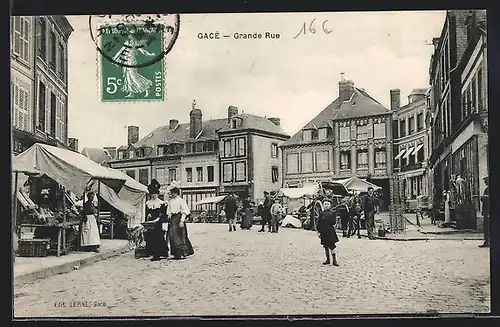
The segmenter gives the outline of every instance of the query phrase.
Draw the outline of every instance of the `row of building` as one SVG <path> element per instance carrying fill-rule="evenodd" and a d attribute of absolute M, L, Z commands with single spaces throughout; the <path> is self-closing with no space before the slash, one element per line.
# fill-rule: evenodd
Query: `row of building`
<path fill-rule="evenodd" d="M 183 194 L 192 210 L 196 210 L 196 203 L 202 199 L 233 191 L 243 197 L 249 197 L 257 201 L 261 199 L 264 191 L 276 190 L 282 187 L 298 187 L 310 183 L 356 176 L 369 179 L 383 188 L 385 209 L 389 203 L 389 183 L 393 174 L 402 174 L 408 181 L 406 188 L 407 196 L 411 198 L 426 192 L 425 174 L 428 146 L 425 119 L 427 113 L 429 89 L 416 89 L 409 95 L 407 104 L 401 105 L 400 90 L 390 90 L 391 108 L 387 108 L 368 94 L 363 88 L 358 88 L 342 74 L 339 83 L 339 96 L 298 132 L 291 137 L 282 130 L 279 118 L 257 116 L 239 111 L 237 107 L 229 106 L 226 117 L 219 119 L 203 120 L 202 111 L 193 102 L 188 124 L 172 120 L 143 137 L 139 138 L 139 127 L 129 125 L 127 144 L 119 147 L 109 147 L 102 149 L 85 148 L 81 152 L 93 160 L 123 171 L 143 184 L 147 184 L 155 177 L 165 189 L 172 181 L 180 182 Z"/>
<path fill-rule="evenodd" d="M 37 142 L 68 148 L 68 41 L 73 29 L 65 16 L 13 16 L 11 20 L 11 59 L 11 89 L 12 145 L 13 154 L 18 154 Z"/>
<path fill-rule="evenodd" d="M 488 87 L 486 10 L 449 10 L 440 36 L 434 39 L 434 52 L 431 59 L 429 72 L 431 89 L 430 96 L 430 110 L 426 118 L 426 122 L 429 129 L 429 146 L 430 150 L 428 173 L 430 190 L 429 194 L 435 203 L 443 203 L 443 191 L 450 191 L 452 182 L 459 176 L 462 181 L 462 197 L 453 201 L 452 208 L 468 207 L 472 214 L 480 214 L 480 197 L 483 193 L 485 186 L 481 179 L 489 175 L 488 160 Z"/>

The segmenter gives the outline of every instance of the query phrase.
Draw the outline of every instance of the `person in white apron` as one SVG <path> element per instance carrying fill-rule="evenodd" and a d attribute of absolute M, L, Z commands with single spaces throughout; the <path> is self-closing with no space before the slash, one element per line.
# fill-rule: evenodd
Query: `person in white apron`
<path fill-rule="evenodd" d="M 449 191 L 445 191 L 443 194 L 444 198 L 444 206 L 445 224 L 450 224 L 451 222 L 450 200 L 450 193 Z"/>
<path fill-rule="evenodd" d="M 85 250 L 91 250 L 89 251 L 99 252 L 101 242 L 96 217 L 97 209 L 94 203 L 94 199 L 95 195 L 92 191 L 87 194 L 87 200 L 83 206 L 83 218 L 81 227 L 80 240 L 81 247 Z"/>

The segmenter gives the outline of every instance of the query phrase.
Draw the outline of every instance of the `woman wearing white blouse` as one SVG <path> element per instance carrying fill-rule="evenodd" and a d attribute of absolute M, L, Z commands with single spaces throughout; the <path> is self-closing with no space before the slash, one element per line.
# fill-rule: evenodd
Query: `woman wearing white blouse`
<path fill-rule="evenodd" d="M 179 196 L 180 191 L 177 187 L 173 187 L 169 193 L 170 200 L 169 198 L 167 209 L 167 213 L 169 224 L 167 233 L 170 246 L 170 250 L 175 259 L 183 259 L 195 253 L 188 237 L 185 221 L 186 217 L 191 213 L 184 199 Z"/>

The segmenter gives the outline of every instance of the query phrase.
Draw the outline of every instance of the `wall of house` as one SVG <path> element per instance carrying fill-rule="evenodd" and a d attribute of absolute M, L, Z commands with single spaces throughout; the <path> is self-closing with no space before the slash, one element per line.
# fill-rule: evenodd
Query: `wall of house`
<path fill-rule="evenodd" d="M 263 197 L 263 192 L 266 191 L 277 190 L 281 188 L 282 180 L 281 176 L 282 172 L 282 168 L 281 166 L 282 162 L 281 151 L 279 147 L 284 141 L 269 137 L 254 134 L 249 136 L 251 139 L 252 148 L 253 178 L 253 196 L 251 195 L 256 201 Z M 273 182 L 272 177 L 272 167 L 277 167 L 278 173 L 277 179 Z M 272 149 L 274 143 L 277 147 L 276 156 L 272 156 Z"/>
<path fill-rule="evenodd" d="M 166 161 L 157 161 L 153 162 L 151 166 L 152 172 L 152 178 L 155 178 L 160 184 L 163 191 L 169 186 L 171 182 L 175 180 L 177 182 L 182 180 L 182 173 L 181 164 L 179 160 L 171 161 L 172 162 Z M 170 175 L 170 170 L 174 170 L 176 173 L 171 176 Z M 162 176 L 160 171 L 163 171 L 163 176 Z"/>
<path fill-rule="evenodd" d="M 180 176 L 178 176 L 179 181 L 180 180 L 182 188 L 187 187 L 217 187 L 220 185 L 219 164 L 218 155 L 214 153 L 207 155 L 185 156 L 181 158 L 180 171 Z M 209 165 L 213 167 L 214 174 L 212 183 L 208 181 L 208 169 Z M 203 174 L 203 180 L 198 182 L 197 177 L 197 168 L 202 168 Z M 191 168 L 192 174 L 192 180 L 189 182 L 187 179 L 187 168 Z"/>
<path fill-rule="evenodd" d="M 150 163 L 146 159 L 141 161 L 135 161 L 113 162 L 109 163 L 111 168 L 119 170 L 147 186 L 150 184 L 152 178 L 152 171 Z M 141 174 L 147 175 L 147 179 L 145 178 L 141 180 Z"/>
<path fill-rule="evenodd" d="M 332 173 L 334 165 L 334 161 L 333 148 L 332 144 L 320 144 L 318 145 L 312 145 L 292 147 L 287 147 L 283 149 L 282 158 L 282 167 L 281 171 L 283 175 L 283 186 L 290 185 L 295 185 L 302 183 L 313 181 L 324 181 L 332 179 Z M 301 172 L 301 153 L 313 153 L 313 172 Z M 316 154 L 314 153 L 328 151 L 328 170 L 324 171 L 318 171 L 316 163 Z M 288 172 L 288 160 L 293 160 L 293 155 L 297 155 L 297 164 L 298 172 Z"/>
<path fill-rule="evenodd" d="M 57 26 L 56 21 L 52 16 L 41 16 L 37 19 L 45 21 L 46 25 L 46 54 L 43 58 L 40 53 L 37 55 L 36 66 L 36 79 L 35 83 L 37 91 L 36 96 L 36 122 L 37 130 L 41 135 L 46 136 L 51 134 L 52 127 L 52 115 L 56 114 L 55 125 L 55 138 L 67 145 L 68 129 L 68 82 L 67 73 L 68 69 L 67 50 L 67 40 L 60 31 L 61 27 Z M 39 86 L 41 81 L 45 86 L 45 102 L 44 106 L 45 116 L 45 122 L 44 126 L 39 125 L 40 115 L 39 101 L 40 95 Z M 55 32 L 56 42 L 56 50 L 55 61 L 52 66 L 49 59 L 51 56 L 50 33 Z M 51 100 L 52 93 L 56 96 L 56 108 L 52 109 Z M 62 46 L 62 52 L 58 47 Z M 37 23 L 37 30 L 39 28 Z"/>
<path fill-rule="evenodd" d="M 388 178 L 392 171 L 393 167 L 392 163 L 393 159 L 392 148 L 392 114 L 388 114 L 384 116 L 361 118 L 356 118 L 345 121 L 339 121 L 335 122 L 336 127 L 335 129 L 340 134 L 336 137 L 334 149 L 334 178 L 346 178 L 352 176 L 356 176 L 364 178 L 370 175 L 375 178 Z M 362 168 L 358 167 L 357 159 L 359 151 L 368 151 L 368 166 Z M 343 151 L 350 152 L 350 157 L 351 167 L 347 169 L 342 169 L 341 164 L 341 155 Z M 374 124 L 385 122 L 385 135 L 375 138 L 374 129 Z M 376 151 L 385 151 L 385 166 L 376 167 Z M 357 126 L 363 126 L 367 125 L 367 138 L 359 141 L 357 133 Z M 350 140 L 341 140 L 340 135 L 341 127 L 350 128 Z"/>
<path fill-rule="evenodd" d="M 34 133 L 35 101 L 35 91 L 34 78 L 35 60 L 34 33 L 28 33 L 22 36 L 17 33 L 18 29 L 14 30 L 14 24 L 21 21 L 28 26 L 29 30 L 33 32 L 34 22 L 34 17 L 11 17 L 11 75 L 11 122 L 12 126 L 20 130 L 31 133 Z M 20 153 L 25 149 L 19 140 L 13 139 L 13 149 L 15 153 Z M 22 48 L 15 49 L 14 44 L 16 39 L 23 37 L 21 42 Z"/>

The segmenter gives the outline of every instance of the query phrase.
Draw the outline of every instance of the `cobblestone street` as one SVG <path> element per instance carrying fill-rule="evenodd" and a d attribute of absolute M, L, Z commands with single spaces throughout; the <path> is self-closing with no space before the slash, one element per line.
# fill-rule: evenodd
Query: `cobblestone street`
<path fill-rule="evenodd" d="M 226 225 L 204 224 L 189 224 L 188 229 L 196 254 L 184 261 L 163 260 L 155 263 L 145 259 L 135 259 L 132 252 L 62 275 L 55 276 L 29 284 L 21 285 L 15 289 L 14 317 L 102 316 L 255 315 L 347 314 L 490 312 L 489 250 L 478 248 L 480 241 L 414 241 L 410 242 L 357 239 L 341 239 L 338 246 L 340 267 L 323 266 L 324 253 L 314 232 L 281 228 L 279 234 L 258 233 L 256 227 L 249 231 L 228 232 Z M 71 301 L 91 301 L 91 307 L 71 307 Z"/>

